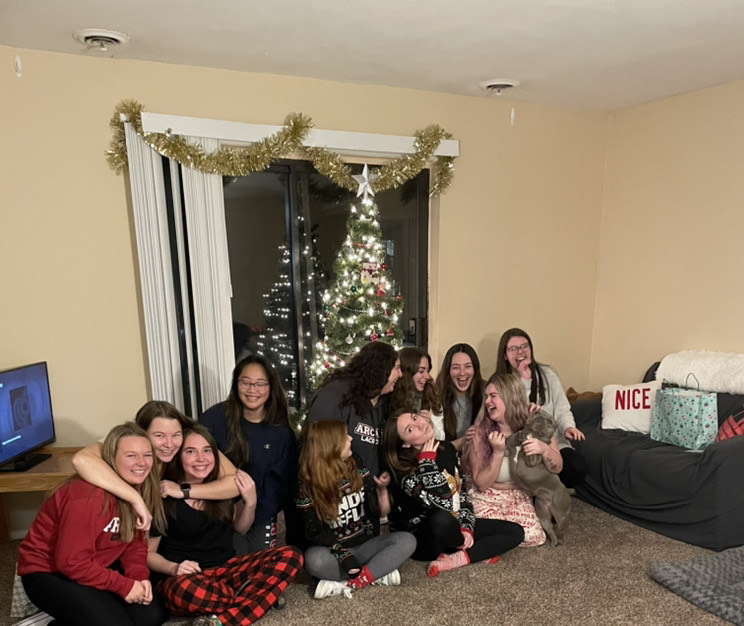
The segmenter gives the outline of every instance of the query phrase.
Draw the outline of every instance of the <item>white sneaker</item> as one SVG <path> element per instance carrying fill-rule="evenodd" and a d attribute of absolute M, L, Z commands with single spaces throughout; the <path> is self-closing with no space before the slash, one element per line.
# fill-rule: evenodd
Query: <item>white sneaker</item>
<path fill-rule="evenodd" d="M 401 581 L 401 577 L 399 571 L 396 569 L 389 573 L 375 580 L 373 584 L 377 585 L 392 586 L 396 586 L 400 585 Z"/>
<path fill-rule="evenodd" d="M 38 612 L 26 617 L 26 618 L 14 623 L 14 626 L 43 626 L 47 624 L 53 620 L 52 616 L 49 615 L 39 610 Z"/>
<path fill-rule="evenodd" d="M 316 588 L 314 595 L 314 599 L 319 599 L 336 596 L 343 595 L 348 598 L 352 598 L 352 590 L 345 582 L 328 580 L 320 580 Z"/>

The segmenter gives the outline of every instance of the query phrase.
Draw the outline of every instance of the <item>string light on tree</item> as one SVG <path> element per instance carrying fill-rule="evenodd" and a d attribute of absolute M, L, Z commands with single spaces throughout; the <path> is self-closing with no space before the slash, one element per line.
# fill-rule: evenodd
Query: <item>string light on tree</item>
<path fill-rule="evenodd" d="M 351 206 L 347 222 L 347 236 L 342 245 L 334 265 L 336 279 L 322 297 L 325 319 L 325 337 L 316 347 L 314 360 L 310 371 L 314 383 L 319 382 L 326 373 L 345 364 L 362 346 L 370 341 L 385 341 L 398 348 L 402 345 L 403 333 L 399 325 L 399 319 L 403 309 L 403 297 L 396 293 L 385 262 L 385 248 L 382 243 L 378 208 L 374 200 L 373 182 L 377 179 L 377 173 L 371 173 L 365 164 L 362 174 L 354 177 L 358 184 L 358 195 L 362 197 L 360 202 Z"/>

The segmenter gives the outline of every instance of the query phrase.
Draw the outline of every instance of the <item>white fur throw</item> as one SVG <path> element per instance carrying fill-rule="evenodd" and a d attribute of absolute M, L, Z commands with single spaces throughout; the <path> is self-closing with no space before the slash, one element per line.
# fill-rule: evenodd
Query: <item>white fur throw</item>
<path fill-rule="evenodd" d="M 671 354 L 665 357 L 661 362 L 656 374 L 656 379 L 692 388 L 698 388 L 705 391 L 738 394 L 744 394 L 744 354 L 707 351 L 694 351 L 690 350 Z"/>

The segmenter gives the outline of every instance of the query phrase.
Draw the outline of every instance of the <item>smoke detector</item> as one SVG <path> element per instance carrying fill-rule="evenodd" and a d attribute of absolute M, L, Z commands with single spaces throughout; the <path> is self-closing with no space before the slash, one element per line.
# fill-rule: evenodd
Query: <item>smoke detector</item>
<path fill-rule="evenodd" d="M 88 49 L 95 49 L 102 52 L 106 52 L 111 48 L 124 44 L 130 41 L 130 37 L 123 33 L 106 29 L 81 29 L 72 34 L 74 39 L 86 45 Z"/>
<path fill-rule="evenodd" d="M 520 81 L 509 79 L 491 79 L 479 83 L 479 87 L 490 94 L 494 94 L 500 96 L 505 90 L 516 87 L 520 84 Z"/>

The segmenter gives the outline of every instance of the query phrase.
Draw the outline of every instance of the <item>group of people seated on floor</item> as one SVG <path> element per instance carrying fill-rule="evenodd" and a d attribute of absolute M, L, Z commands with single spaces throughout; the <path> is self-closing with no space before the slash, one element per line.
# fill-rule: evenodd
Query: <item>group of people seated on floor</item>
<path fill-rule="evenodd" d="M 495 373 L 484 382 L 476 350 L 466 343 L 449 348 L 435 381 L 431 375 L 432 360 L 422 349 L 407 347 L 398 351 L 384 342 L 367 343 L 345 366 L 328 374 L 319 386 L 298 439 L 290 424 L 287 400 L 274 368 L 261 356 L 249 355 L 235 366 L 228 398 L 192 421 L 167 401 L 146 402 L 133 421 L 114 427 L 102 442 L 79 451 L 72 462 L 79 476 L 65 483 L 45 502 L 19 549 L 18 572 L 29 599 L 61 625 L 76 623 L 147 626 L 161 624 L 172 616 L 191 617 L 194 624 L 249 624 L 283 603 L 282 593 L 303 568 L 315 580 L 314 597 L 349 596 L 368 585 L 400 585 L 399 567 L 410 557 L 427 563 L 428 576 L 479 561 L 493 563 L 515 546 L 540 546 L 546 539 L 530 496 L 511 482 L 505 439 L 522 428 L 536 406 L 552 415 L 559 426 L 550 443 L 531 438 L 522 446 L 525 454 L 541 456 L 545 467 L 570 487 L 584 477 L 586 466 L 569 441 L 582 439 L 556 372 L 534 359 L 532 343 L 526 332 L 512 328 L 501 337 Z M 287 545 L 277 546 L 277 519 L 284 512 Z M 387 520 L 390 532 L 379 532 Z"/>

